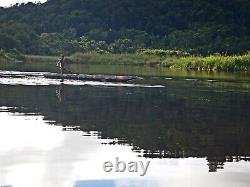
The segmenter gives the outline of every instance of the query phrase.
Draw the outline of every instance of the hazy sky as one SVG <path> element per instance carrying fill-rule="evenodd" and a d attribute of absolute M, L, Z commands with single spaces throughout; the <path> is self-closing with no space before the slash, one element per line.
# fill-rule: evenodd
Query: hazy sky
<path fill-rule="evenodd" d="M 4 7 L 7 6 L 13 5 L 17 3 L 21 3 L 34 2 L 45 2 L 48 0 L 0 0 L 0 6 Z"/>

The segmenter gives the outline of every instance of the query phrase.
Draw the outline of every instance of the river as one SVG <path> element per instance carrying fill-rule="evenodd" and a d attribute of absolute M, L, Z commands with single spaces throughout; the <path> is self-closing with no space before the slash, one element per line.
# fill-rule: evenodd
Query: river
<path fill-rule="evenodd" d="M 82 65 L 70 65 L 69 70 L 88 73 L 121 74 L 140 75 L 142 79 L 126 83 L 107 83 L 88 81 L 68 81 L 52 80 L 39 77 L 0 77 L 0 186 L 25 187 L 88 187 L 93 186 L 126 187 L 205 186 L 247 187 L 250 183 L 250 84 L 249 75 L 240 73 L 210 73 L 174 71 L 155 67 L 137 67 Z M 124 172 L 116 172 L 114 168 L 111 172 L 104 172 L 104 162 L 111 162 L 114 166 L 117 158 L 128 166 L 129 162 L 140 163 L 150 163 L 143 177 L 139 166 L 137 172 L 131 172 L 126 168 Z M 32 65 L 15 66 L 15 71 L 52 71 L 56 69 L 38 64 Z M 8 70 L 13 70 L 13 67 L 3 66 L 0 74 L 4 74 Z"/>

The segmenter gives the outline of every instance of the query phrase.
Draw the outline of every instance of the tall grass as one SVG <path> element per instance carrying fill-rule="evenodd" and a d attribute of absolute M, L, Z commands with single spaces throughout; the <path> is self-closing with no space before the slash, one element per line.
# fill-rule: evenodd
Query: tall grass
<path fill-rule="evenodd" d="M 205 57 L 195 56 L 190 56 L 182 57 L 174 56 L 164 57 L 156 55 L 140 54 L 102 54 L 92 53 L 88 54 L 80 53 L 76 53 L 69 57 L 70 61 L 75 63 L 96 64 L 103 64 L 126 65 L 142 65 L 161 66 L 168 67 L 174 69 L 200 70 L 209 71 L 250 71 L 250 53 L 243 55 L 231 56 L 213 55 Z"/>
<path fill-rule="evenodd" d="M 169 58 L 165 59 L 162 61 L 162 65 L 166 65 L 173 69 L 179 69 L 196 70 L 217 71 L 226 71 L 230 72 L 235 71 L 249 71 L 250 69 L 250 55 L 248 52 L 248 54 L 236 56 L 225 56 L 217 55 L 205 57 L 200 57 L 194 56 L 190 57 L 174 58 Z"/>

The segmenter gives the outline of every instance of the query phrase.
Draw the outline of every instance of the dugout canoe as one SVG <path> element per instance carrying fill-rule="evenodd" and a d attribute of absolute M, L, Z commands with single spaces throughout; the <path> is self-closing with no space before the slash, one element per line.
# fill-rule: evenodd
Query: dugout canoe
<path fill-rule="evenodd" d="M 74 80 L 91 81 L 110 82 L 126 82 L 138 79 L 140 78 L 136 76 L 129 76 L 109 75 L 98 75 L 78 74 L 66 74 L 38 72 L 24 72 L 4 71 L 0 71 L 0 77 L 10 77 L 14 78 L 31 77 L 42 77 L 50 79 L 69 80 Z"/>
<path fill-rule="evenodd" d="M 126 82 L 137 79 L 139 78 L 135 76 L 126 76 L 108 75 L 96 75 L 78 74 L 62 74 L 64 75 L 59 74 L 55 74 L 49 73 L 51 74 L 44 74 L 44 77 L 47 78 L 53 79 L 70 80 L 75 80 L 92 81 L 110 82 Z"/>

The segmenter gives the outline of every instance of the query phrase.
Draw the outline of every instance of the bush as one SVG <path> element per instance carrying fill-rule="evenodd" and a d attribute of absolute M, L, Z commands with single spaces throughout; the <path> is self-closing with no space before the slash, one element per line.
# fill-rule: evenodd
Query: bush
<path fill-rule="evenodd" d="M 137 54 L 153 55 L 154 55 L 162 57 L 174 57 L 172 56 L 181 57 L 185 57 L 190 56 L 190 54 L 186 52 L 182 51 L 169 50 L 157 49 L 139 49 L 138 51 L 137 49 Z"/>

